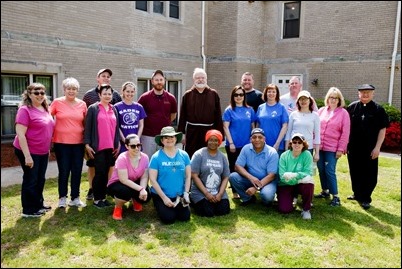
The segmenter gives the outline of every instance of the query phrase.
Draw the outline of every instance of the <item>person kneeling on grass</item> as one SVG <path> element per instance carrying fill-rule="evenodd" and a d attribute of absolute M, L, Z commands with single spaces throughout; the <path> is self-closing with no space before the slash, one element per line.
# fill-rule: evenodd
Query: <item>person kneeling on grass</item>
<path fill-rule="evenodd" d="M 134 211 L 142 211 L 142 204 L 149 201 L 151 198 L 149 194 L 148 181 L 148 171 L 149 159 L 147 155 L 141 151 L 141 146 L 139 137 L 135 134 L 130 134 L 125 139 L 124 144 L 128 151 L 121 153 L 117 158 L 113 172 L 108 182 L 108 191 L 111 196 L 114 197 L 115 202 L 115 206 L 113 214 L 113 219 L 118 220 L 122 220 L 123 205 L 128 201 L 132 200 Z"/>
<path fill-rule="evenodd" d="M 230 212 L 230 206 L 228 196 L 226 190 L 228 182 L 228 178 L 230 173 L 228 160 L 224 154 L 219 149 L 219 145 L 222 143 L 223 137 L 222 133 L 217 130 L 213 129 L 206 132 L 205 139 L 207 146 L 196 151 L 193 155 L 191 160 L 192 182 L 191 192 L 190 196 L 191 204 L 196 213 L 201 216 L 211 217 L 216 216 L 225 215 Z"/>
<path fill-rule="evenodd" d="M 314 191 L 314 182 L 312 176 L 313 157 L 308 149 L 308 144 L 304 136 L 299 133 L 294 133 L 289 144 L 289 149 L 280 156 L 279 163 L 279 175 L 280 179 L 278 183 L 277 193 L 278 203 L 278 208 L 281 213 L 291 213 L 294 209 L 293 204 L 292 204 L 295 191 L 302 195 L 302 204 L 303 210 L 301 214 L 303 219 L 311 219 L 310 209 Z"/>

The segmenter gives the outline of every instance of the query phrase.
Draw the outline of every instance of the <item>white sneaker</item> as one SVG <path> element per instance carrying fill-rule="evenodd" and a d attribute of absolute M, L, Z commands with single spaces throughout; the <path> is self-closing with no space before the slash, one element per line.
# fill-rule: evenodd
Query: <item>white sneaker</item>
<path fill-rule="evenodd" d="M 70 201 L 68 205 L 71 206 L 82 207 L 86 207 L 86 204 L 79 199 L 79 197 L 75 198 L 75 199 Z"/>
<path fill-rule="evenodd" d="M 301 214 L 302 218 L 308 220 L 306 219 L 311 219 L 311 214 L 309 210 L 305 211 L 302 211 Z"/>
<path fill-rule="evenodd" d="M 293 199 L 292 203 L 293 207 L 296 207 L 297 206 L 298 198 L 296 197 L 294 198 Z"/>
<path fill-rule="evenodd" d="M 58 207 L 61 208 L 66 208 L 67 204 L 67 198 L 65 197 L 61 197 L 59 200 L 59 202 Z"/>

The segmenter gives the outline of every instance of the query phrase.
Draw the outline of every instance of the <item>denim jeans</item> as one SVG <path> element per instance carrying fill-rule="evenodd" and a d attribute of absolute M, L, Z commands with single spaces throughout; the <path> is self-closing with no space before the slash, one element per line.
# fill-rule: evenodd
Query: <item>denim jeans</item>
<path fill-rule="evenodd" d="M 320 150 L 319 155 L 319 160 L 317 163 L 317 167 L 319 172 L 319 176 L 322 190 L 329 190 L 329 193 L 333 195 L 337 195 L 338 194 L 338 190 L 336 172 L 336 165 L 338 160 L 336 157 L 336 152 L 332 152 Z"/>
<path fill-rule="evenodd" d="M 42 208 L 44 200 L 43 196 L 43 192 L 45 183 L 45 177 L 48 164 L 49 153 L 43 155 L 39 155 L 31 154 L 34 164 L 32 168 L 27 167 L 25 164 L 25 158 L 23 152 L 15 147 L 15 153 L 19 161 L 23 171 L 23 179 L 21 189 L 21 199 L 23 211 L 24 214 L 30 214 L 38 212 Z"/>
<path fill-rule="evenodd" d="M 253 184 L 247 179 L 243 177 L 238 173 L 236 172 L 232 172 L 229 177 L 229 181 L 232 187 L 236 190 L 239 195 L 241 200 L 245 202 L 249 201 L 251 198 L 246 192 L 247 189 L 253 186 Z M 263 187 L 260 191 L 260 196 L 263 203 L 267 205 L 271 203 L 274 199 L 277 188 L 277 180 L 273 180 L 268 184 Z"/>
<path fill-rule="evenodd" d="M 84 151 L 84 144 L 74 144 L 54 143 L 54 149 L 57 161 L 58 171 L 59 171 L 58 178 L 58 188 L 59 198 L 67 196 L 68 190 L 68 180 L 71 174 L 71 201 L 80 196 L 80 188 L 82 169 L 83 165 Z"/>

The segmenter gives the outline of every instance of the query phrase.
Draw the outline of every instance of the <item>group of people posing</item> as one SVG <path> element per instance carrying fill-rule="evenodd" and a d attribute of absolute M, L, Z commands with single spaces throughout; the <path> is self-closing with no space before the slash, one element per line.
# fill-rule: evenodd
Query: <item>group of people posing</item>
<path fill-rule="evenodd" d="M 230 213 L 229 197 L 226 191 L 229 182 L 232 190 L 232 199 L 241 199 L 241 205 L 248 205 L 257 201 L 257 191 L 263 204 L 269 205 L 277 200 L 279 212 L 288 213 L 293 211 L 300 194 L 303 219 L 311 219 L 311 206 L 314 195 L 313 164 L 317 164 L 322 190 L 315 198 L 327 198 L 332 195 L 331 206 L 341 206 L 337 188 L 336 167 L 338 158 L 347 152 L 353 193 L 348 199 L 357 200 L 365 210 L 370 207 L 372 193 L 377 183 L 379 153 L 389 122 L 384 109 L 373 101 L 374 86 L 366 84 L 358 87 L 359 100 L 352 103 L 345 109 L 345 102 L 340 89 L 331 86 L 325 97 L 325 106 L 319 109 L 308 91 L 301 90 L 302 86 L 299 77 L 291 77 L 289 84 L 289 93 L 281 96 L 276 84 L 268 84 L 262 92 L 254 89 L 254 77 L 248 71 L 241 76 L 241 84 L 231 90 L 229 104 L 222 114 L 219 93 L 207 85 L 207 75 L 204 69 L 196 68 L 193 73 L 193 86 L 182 95 L 177 131 L 172 125 L 178 110 L 176 98 L 165 89 L 165 76 L 161 70 L 156 70 L 151 77 L 152 89 L 143 94 L 135 102 L 136 84 L 130 81 L 123 83 L 120 94 L 111 87 L 112 70 L 105 68 L 97 73 L 97 86 L 86 92 L 82 101 L 77 97 L 80 86 L 75 78 L 69 77 L 62 82 L 64 96 L 56 98 L 49 106 L 44 85 L 36 82 L 28 86 L 16 116 L 16 135 L 14 147 L 24 173 L 21 196 L 23 217 L 40 217 L 52 208 L 44 202 L 43 192 L 50 147 L 53 143 L 59 172 L 58 178 L 59 208 L 70 206 L 85 207 L 86 203 L 80 199 L 81 176 L 84 157 L 88 168 L 89 190 L 86 199 L 92 200 L 95 207 L 102 209 L 113 205 L 107 198 L 109 194 L 114 200 L 113 219 L 121 221 L 126 203 L 131 202 L 134 211 L 141 211 L 144 204 L 152 199 L 159 218 L 166 224 L 189 220 L 192 208 L 196 214 L 208 217 L 223 215 Z M 225 140 L 226 155 L 218 149 Z M 70 195 L 71 200 L 67 203 L 69 177 L 71 186 Z"/>

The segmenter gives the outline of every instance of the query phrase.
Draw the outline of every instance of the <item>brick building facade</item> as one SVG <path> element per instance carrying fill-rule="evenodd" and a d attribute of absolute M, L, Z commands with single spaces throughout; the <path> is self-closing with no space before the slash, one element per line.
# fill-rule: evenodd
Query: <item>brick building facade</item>
<path fill-rule="evenodd" d="M 380 103 L 387 103 L 392 93 L 392 105 L 401 108 L 401 35 L 397 39 L 397 50 L 394 51 L 396 29 L 398 1 L 369 2 L 363 1 L 348 2 L 336 1 L 321 2 L 316 1 L 300 2 L 299 33 L 298 38 L 283 38 L 284 8 L 287 1 L 189 1 L 123 1 L 119 2 L 89 1 L 47 2 L 31 1 L 1 1 L 1 10 L 2 133 L 2 141 L 8 136 L 3 127 L 3 95 L 11 95 L 5 90 L 3 77 L 24 74 L 31 81 L 35 75 L 47 75 L 51 78 L 53 98 L 62 95 L 61 81 L 66 77 L 73 76 L 81 83 L 80 97 L 96 84 L 96 73 L 101 68 L 107 67 L 113 70 L 112 85 L 117 91 L 126 80 L 137 82 L 140 92 L 149 89 L 149 79 L 154 69 L 162 69 L 170 83 L 168 87 L 178 98 L 179 106 L 182 93 L 192 85 L 192 73 L 195 67 L 206 67 L 209 85 L 219 91 L 223 109 L 228 104 L 230 90 L 239 83 L 242 74 L 248 70 L 255 75 L 256 88 L 262 89 L 267 83 L 279 82 L 278 78 L 300 75 L 305 89 L 310 91 L 315 98 L 323 98 L 331 85 L 340 88 L 347 100 L 357 100 L 357 85 L 367 83 L 377 86 L 375 100 Z M 395 63 L 392 91 L 390 89 L 392 57 L 394 53 Z M 170 11 L 177 7 L 178 18 L 171 17 Z M 137 8 L 140 3 L 146 3 L 147 12 Z M 153 4 L 157 2 L 162 4 L 162 10 Z"/>

